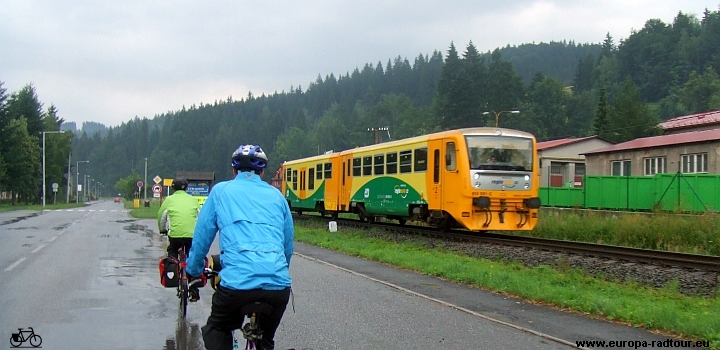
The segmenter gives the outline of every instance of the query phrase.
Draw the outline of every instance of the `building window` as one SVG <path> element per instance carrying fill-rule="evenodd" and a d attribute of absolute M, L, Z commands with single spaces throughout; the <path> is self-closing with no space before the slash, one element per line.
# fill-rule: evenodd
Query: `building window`
<path fill-rule="evenodd" d="M 666 157 L 655 157 L 653 158 L 644 158 L 644 175 L 651 176 L 660 173 L 667 173 L 666 164 L 667 164 Z"/>
<path fill-rule="evenodd" d="M 612 170 L 611 175 L 616 176 L 630 176 L 631 174 L 631 161 L 629 160 L 625 160 L 621 161 L 613 161 L 612 164 Z"/>
<path fill-rule="evenodd" d="M 681 173 L 707 173 L 707 153 L 701 153 L 697 154 L 681 155 Z"/>
<path fill-rule="evenodd" d="M 583 163 L 575 163 L 575 176 L 584 176 L 586 173 L 586 165 Z"/>

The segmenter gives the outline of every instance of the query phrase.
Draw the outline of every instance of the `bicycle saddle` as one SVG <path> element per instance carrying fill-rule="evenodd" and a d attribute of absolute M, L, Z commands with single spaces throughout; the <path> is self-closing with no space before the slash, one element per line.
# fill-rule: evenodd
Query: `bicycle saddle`
<path fill-rule="evenodd" d="M 254 302 L 249 304 L 245 305 L 241 308 L 241 313 L 244 315 L 250 315 L 254 313 L 262 315 L 268 315 L 274 310 L 270 304 L 263 302 Z"/>

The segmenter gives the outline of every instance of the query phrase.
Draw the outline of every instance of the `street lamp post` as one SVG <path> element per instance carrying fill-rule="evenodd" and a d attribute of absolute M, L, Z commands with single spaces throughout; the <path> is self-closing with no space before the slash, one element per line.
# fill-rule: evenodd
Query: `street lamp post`
<path fill-rule="evenodd" d="M 145 169 L 144 180 L 143 184 L 144 184 L 143 188 L 144 200 L 145 202 L 147 199 L 147 193 L 146 189 L 147 185 L 147 159 L 149 158 L 144 158 L 145 164 Z"/>
<path fill-rule="evenodd" d="M 499 116 L 503 113 L 519 114 L 521 112 L 518 110 L 509 110 L 511 111 L 507 111 L 495 112 L 493 111 L 489 112 L 488 111 L 481 113 L 484 115 L 490 115 L 491 112 L 494 113 L 496 124 L 495 122 L 495 127 L 498 127 L 499 125 Z"/>
<path fill-rule="evenodd" d="M 46 161 L 45 160 L 45 134 L 52 133 L 63 133 L 66 131 L 42 131 L 42 168 L 43 183 L 42 186 L 42 207 L 44 210 L 46 203 L 46 190 L 45 165 Z"/>
<path fill-rule="evenodd" d="M 91 161 L 87 160 L 83 160 L 81 161 L 77 161 L 76 164 L 76 184 L 75 182 L 76 190 L 76 203 L 79 203 L 79 193 L 78 195 L 79 190 L 77 187 L 79 184 L 79 163 L 88 163 Z"/>

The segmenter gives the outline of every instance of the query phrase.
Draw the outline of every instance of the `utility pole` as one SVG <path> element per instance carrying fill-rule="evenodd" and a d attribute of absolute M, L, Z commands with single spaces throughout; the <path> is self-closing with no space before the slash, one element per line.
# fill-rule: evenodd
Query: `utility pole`
<path fill-rule="evenodd" d="M 366 130 L 369 132 L 373 132 L 374 134 L 374 144 L 378 144 L 382 142 L 382 131 L 387 131 L 389 137 L 389 127 L 385 126 L 386 127 L 380 127 L 374 128 L 376 127 L 371 127 Z"/>
<path fill-rule="evenodd" d="M 147 190 L 146 192 L 147 184 L 147 158 L 144 158 L 145 162 L 145 168 L 143 192 L 145 202 L 147 199 Z"/>
<path fill-rule="evenodd" d="M 71 159 L 72 155 L 70 151 L 68 159 L 67 183 L 67 196 L 66 203 L 69 203 L 70 196 L 69 195 L 70 191 L 70 187 L 71 167 Z"/>

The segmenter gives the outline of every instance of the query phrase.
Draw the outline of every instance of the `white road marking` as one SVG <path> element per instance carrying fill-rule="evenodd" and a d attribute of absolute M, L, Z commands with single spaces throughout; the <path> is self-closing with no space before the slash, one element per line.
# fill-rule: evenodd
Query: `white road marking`
<path fill-rule="evenodd" d="M 39 251 L 43 248 L 45 247 L 45 245 L 41 245 L 39 246 L 32 251 L 31 252 L 31 253 L 35 253 Z"/>
<path fill-rule="evenodd" d="M 58 236 L 54 236 L 47 242 L 51 242 L 55 240 Z"/>
<path fill-rule="evenodd" d="M 26 257 L 22 257 L 24 258 L 21 258 L 14 263 L 7 267 L 4 271 L 11 271 L 13 269 L 25 260 L 26 260 Z"/>

